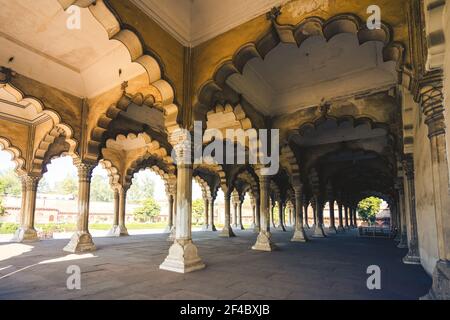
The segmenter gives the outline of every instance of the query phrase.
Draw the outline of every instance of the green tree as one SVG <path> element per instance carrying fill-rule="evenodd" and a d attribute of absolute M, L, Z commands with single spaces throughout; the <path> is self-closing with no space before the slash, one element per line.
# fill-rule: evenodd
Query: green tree
<path fill-rule="evenodd" d="M 0 216 L 4 215 L 5 213 L 5 208 L 3 204 L 3 199 L 0 195 Z"/>
<path fill-rule="evenodd" d="M 198 224 L 204 217 L 205 208 L 204 207 L 204 201 L 201 199 L 197 199 L 193 201 L 192 206 L 192 217 L 195 222 L 193 223 Z"/>
<path fill-rule="evenodd" d="M 113 192 L 110 186 L 107 178 L 100 175 L 96 175 L 92 178 L 91 187 L 91 197 L 92 201 L 107 202 L 108 202 L 112 201 L 113 197 Z"/>
<path fill-rule="evenodd" d="M 20 196 L 21 194 L 21 184 L 19 178 L 16 174 L 13 169 L 11 169 L 0 173 L 0 194 L 3 195 Z"/>
<path fill-rule="evenodd" d="M 132 184 L 128 192 L 127 196 L 130 201 L 134 202 L 138 202 L 149 198 L 153 198 L 154 194 L 154 183 L 151 176 L 150 177 L 151 171 L 145 171 L 136 175 L 132 182 Z"/>
<path fill-rule="evenodd" d="M 64 180 L 58 182 L 56 185 L 57 192 L 62 194 L 65 195 L 77 195 L 78 191 L 78 182 L 76 178 L 68 174 Z"/>
<path fill-rule="evenodd" d="M 161 209 L 159 204 L 155 201 L 153 197 L 148 198 L 142 202 L 142 206 L 136 209 L 135 208 L 134 215 L 135 219 L 141 222 L 147 222 L 149 221 L 154 222 L 155 218 L 159 216 Z"/>
<path fill-rule="evenodd" d="M 364 221 L 370 223 L 368 224 L 373 224 L 376 220 L 376 215 L 380 212 L 382 201 L 381 199 L 374 197 L 370 197 L 361 201 L 358 206 L 358 214 L 361 218 Z"/>

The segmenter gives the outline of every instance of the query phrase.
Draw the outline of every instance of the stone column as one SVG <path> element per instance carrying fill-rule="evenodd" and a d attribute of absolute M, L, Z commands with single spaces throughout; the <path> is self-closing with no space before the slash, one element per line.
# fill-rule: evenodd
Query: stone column
<path fill-rule="evenodd" d="M 305 242 L 308 240 L 306 236 L 304 228 L 303 213 L 303 205 L 302 201 L 303 199 L 302 190 L 302 186 L 296 186 L 295 188 L 294 186 L 295 198 L 295 229 L 293 237 L 291 240 L 293 242 Z"/>
<path fill-rule="evenodd" d="M 286 229 L 284 225 L 284 220 L 285 216 L 284 211 L 284 205 L 282 201 L 280 199 L 279 204 L 279 228 L 284 232 L 286 232 Z"/>
<path fill-rule="evenodd" d="M 89 219 L 90 188 L 90 184 L 92 175 L 92 172 L 96 165 L 91 163 L 85 163 L 81 161 L 77 161 L 75 164 L 78 170 L 79 185 L 78 204 L 78 226 L 77 231 L 72 237 L 68 245 L 64 249 L 64 251 L 76 253 L 91 251 L 95 251 L 96 249 L 91 236 L 88 229 Z"/>
<path fill-rule="evenodd" d="M 169 253 L 164 262 L 160 265 L 160 269 L 181 273 L 186 273 L 205 268 L 205 266 L 198 254 L 198 251 L 192 240 L 192 175 L 193 173 L 192 164 L 188 155 L 185 153 L 189 151 L 184 139 L 184 144 L 175 146 L 174 149 L 176 153 L 177 161 L 177 197 L 176 195 L 177 206 L 175 228 L 175 239 L 173 245 L 169 248 Z"/>
<path fill-rule="evenodd" d="M 233 197 L 233 202 L 232 200 L 233 206 L 233 210 L 234 208 L 233 215 L 233 222 L 232 227 L 237 228 L 238 212 L 238 200 L 235 199 L 235 197 Z"/>
<path fill-rule="evenodd" d="M 446 129 L 444 113 L 444 109 L 443 78 L 440 71 L 425 78 L 421 85 L 420 96 L 420 103 L 429 131 L 429 137 L 431 148 L 432 174 L 433 181 L 435 212 L 439 260 L 437 263 L 433 275 L 433 284 L 428 296 L 429 298 L 440 299 L 450 299 L 450 229 L 449 172 L 447 155 L 446 134 Z"/>
<path fill-rule="evenodd" d="M 13 241 L 18 242 L 33 242 L 39 240 L 37 233 L 34 226 L 35 222 L 35 218 L 36 200 L 38 184 L 41 178 L 40 176 L 34 176 L 26 175 L 22 177 L 22 209 L 21 226 L 16 232 L 13 238 Z"/>
<path fill-rule="evenodd" d="M 217 231 L 216 226 L 215 228 L 214 215 L 214 203 L 215 199 L 212 197 L 208 199 L 208 200 L 210 207 L 209 211 L 210 213 L 210 221 L 208 229 L 208 231 L 213 231 L 213 232 Z"/>
<path fill-rule="evenodd" d="M 418 242 L 417 222 L 416 211 L 415 195 L 414 172 L 414 164 L 412 156 L 407 156 L 403 162 L 403 168 L 404 168 L 407 180 L 410 204 L 409 205 L 410 229 L 409 250 L 407 255 L 403 258 L 403 262 L 407 264 L 421 264 Z"/>
<path fill-rule="evenodd" d="M 338 202 L 338 211 L 339 221 L 338 232 L 345 232 L 343 221 L 343 206 L 341 202 Z"/>
<path fill-rule="evenodd" d="M 312 227 L 314 230 L 317 225 L 317 204 L 316 199 L 314 196 L 311 202 L 311 206 L 313 210 L 313 225 Z"/>
<path fill-rule="evenodd" d="M 210 205 L 209 207 L 209 202 L 208 198 L 205 197 L 204 200 L 204 205 L 205 215 L 204 220 L 205 218 L 204 226 L 203 224 L 202 230 L 207 231 L 209 228 L 209 211 Z"/>
<path fill-rule="evenodd" d="M 260 207 L 261 213 L 260 226 L 260 230 L 255 244 L 252 248 L 253 250 L 266 251 L 274 251 L 275 247 L 271 240 L 270 225 L 270 221 L 269 217 L 270 213 L 269 206 L 269 191 L 270 177 L 262 175 L 259 177 L 260 183 Z"/>
<path fill-rule="evenodd" d="M 254 198 L 251 199 L 252 215 L 252 220 L 251 229 L 253 229 L 254 231 L 256 224 L 256 206 Z"/>
<path fill-rule="evenodd" d="M 349 207 L 346 205 L 344 205 L 345 221 L 345 229 L 349 229 Z"/>
<path fill-rule="evenodd" d="M 310 229 L 309 222 L 308 212 L 309 204 L 309 200 L 306 199 L 306 197 L 303 197 L 304 205 L 304 229 Z"/>
<path fill-rule="evenodd" d="M 111 229 L 109 230 L 107 235 L 110 236 L 117 236 L 117 231 L 119 224 L 120 199 L 119 198 L 119 191 L 117 187 L 115 187 L 113 191 L 114 193 L 114 212 L 113 225 Z"/>
<path fill-rule="evenodd" d="M 224 191 L 225 209 L 225 218 L 224 227 L 220 234 L 220 237 L 235 237 L 235 235 L 232 229 L 231 224 L 231 214 L 230 210 L 231 200 L 231 196 L 229 193 L 225 192 Z"/>
<path fill-rule="evenodd" d="M 270 204 L 270 223 L 273 228 L 276 228 L 274 220 L 274 213 L 275 205 L 275 201 L 272 201 L 271 199 Z"/>
<path fill-rule="evenodd" d="M 334 234 L 338 233 L 335 225 L 335 218 L 334 203 L 334 199 L 332 199 L 329 201 L 330 219 L 330 225 L 328 229 L 328 232 Z"/>
<path fill-rule="evenodd" d="M 119 191 L 119 197 L 120 201 L 119 202 L 120 204 L 119 209 L 120 207 L 119 214 L 119 226 L 120 236 L 127 236 L 129 235 L 126 227 L 126 203 L 127 191 L 129 190 L 124 188 Z"/>
<path fill-rule="evenodd" d="M 351 230 L 354 226 L 353 225 L 353 215 L 354 211 L 353 207 L 349 207 L 349 227 Z"/>
<path fill-rule="evenodd" d="M 173 200 L 172 207 L 172 219 L 173 225 L 169 235 L 167 239 L 167 241 L 172 242 L 174 242 L 176 238 L 176 225 L 177 207 L 177 191 L 175 187 L 175 191 L 173 195 L 172 196 Z"/>
<path fill-rule="evenodd" d="M 174 218 L 173 220 L 174 210 L 174 196 L 170 194 L 169 193 L 168 200 L 169 211 L 168 214 L 168 223 L 166 228 L 166 232 L 169 233 L 173 228 L 173 224 Z"/>
<path fill-rule="evenodd" d="M 358 213 L 357 208 L 355 208 L 354 215 L 354 227 L 357 228 L 358 228 L 358 221 L 357 216 L 358 218 Z"/>
<path fill-rule="evenodd" d="M 314 201 L 315 205 L 312 206 L 315 210 L 315 212 L 316 222 L 313 235 L 314 238 L 322 238 L 326 237 L 325 230 L 324 232 L 323 225 L 323 211 L 324 205 L 322 201 L 320 199 L 318 195 L 316 195 Z"/>
<path fill-rule="evenodd" d="M 242 211 L 243 201 L 242 198 L 238 204 L 238 222 L 237 226 L 240 230 L 244 230 L 243 222 L 242 221 Z"/>
<path fill-rule="evenodd" d="M 408 247 L 407 240 L 407 231 L 405 211 L 404 198 L 404 187 L 403 183 L 402 178 L 399 178 L 399 181 L 397 182 L 398 186 L 399 201 L 400 207 L 400 220 L 401 230 L 400 241 L 397 247 L 402 249 Z"/>
<path fill-rule="evenodd" d="M 254 233 L 259 233 L 261 229 L 261 203 L 260 198 L 255 198 L 255 216 L 256 220 L 255 224 Z"/>

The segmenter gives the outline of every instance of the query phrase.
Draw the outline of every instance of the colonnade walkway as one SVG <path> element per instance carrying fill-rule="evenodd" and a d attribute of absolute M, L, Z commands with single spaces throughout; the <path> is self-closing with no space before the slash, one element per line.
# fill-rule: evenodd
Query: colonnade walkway
<path fill-rule="evenodd" d="M 63 254 L 62 250 L 67 240 L 50 240 L 29 244 L 19 244 L 13 243 L 0 245 L 0 299 L 217 299 L 417 299 L 426 294 L 431 284 L 431 279 L 420 265 L 404 265 L 402 261 L 408 250 L 397 249 L 394 240 L 359 238 L 356 230 L 322 239 L 313 239 L 307 243 L 291 243 L 292 229 L 287 232 L 273 231 L 273 239 L 279 250 L 267 253 L 251 250 L 257 235 L 249 231 L 236 230 L 237 238 L 222 239 L 212 232 L 193 232 L 193 238 L 207 269 L 187 274 L 180 274 L 159 270 L 159 266 L 166 256 L 171 243 L 167 241 L 167 234 L 159 234 L 113 238 L 95 238 L 98 250 L 92 253 L 77 255 Z M 371 265 L 378 265 L 381 269 L 381 290 L 367 290 L 367 268 Z M 68 290 L 66 284 L 68 276 L 67 268 L 72 265 L 80 266 L 81 273 L 81 290 Z"/>

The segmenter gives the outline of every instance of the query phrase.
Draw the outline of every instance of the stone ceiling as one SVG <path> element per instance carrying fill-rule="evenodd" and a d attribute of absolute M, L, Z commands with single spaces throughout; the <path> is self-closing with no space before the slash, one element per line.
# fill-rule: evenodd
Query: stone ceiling
<path fill-rule="evenodd" d="M 258 16 L 268 11 L 273 7 L 287 2 L 287 0 L 216 0 L 138 0 L 130 0 L 144 12 L 185 46 L 194 46 L 213 38 Z"/>

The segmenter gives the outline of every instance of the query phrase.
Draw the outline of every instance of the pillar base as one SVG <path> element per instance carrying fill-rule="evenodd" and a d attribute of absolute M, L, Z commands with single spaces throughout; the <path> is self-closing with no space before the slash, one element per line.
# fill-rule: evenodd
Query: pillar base
<path fill-rule="evenodd" d="M 38 238 L 37 231 L 33 228 L 28 228 L 20 227 L 15 233 L 15 234 L 12 240 L 14 242 L 34 242 L 39 241 L 39 236 Z"/>
<path fill-rule="evenodd" d="M 253 227 L 253 233 L 259 233 L 260 231 L 260 227 L 256 225 Z"/>
<path fill-rule="evenodd" d="M 120 237 L 129 236 L 129 234 L 126 227 L 124 226 L 113 226 L 111 230 L 108 232 L 107 236 L 114 237 Z"/>
<path fill-rule="evenodd" d="M 238 225 L 235 223 L 231 225 L 233 228 L 238 228 Z"/>
<path fill-rule="evenodd" d="M 278 227 L 278 229 L 279 229 L 284 232 L 286 232 L 287 231 L 285 226 L 282 224 L 281 223 Z"/>
<path fill-rule="evenodd" d="M 245 230 L 244 226 L 241 224 L 240 224 L 236 227 L 240 230 Z"/>
<path fill-rule="evenodd" d="M 170 232 L 169 237 L 168 235 L 167 241 L 171 242 L 175 241 L 176 235 L 176 229 L 174 226 Z"/>
<path fill-rule="evenodd" d="M 172 231 L 173 227 L 174 226 L 167 226 L 164 232 L 166 233 L 170 233 Z"/>
<path fill-rule="evenodd" d="M 311 227 L 307 224 L 304 224 L 304 228 L 305 230 L 309 230 L 310 228 Z"/>
<path fill-rule="evenodd" d="M 175 240 L 174 244 L 169 248 L 169 253 L 164 262 L 160 265 L 159 269 L 180 273 L 187 273 L 203 269 L 205 266 L 198 254 L 198 250 L 191 240 Z"/>
<path fill-rule="evenodd" d="M 450 300 L 450 262 L 441 260 L 437 262 L 432 278 L 433 281 L 432 286 L 428 294 L 421 298 L 421 300 Z"/>
<path fill-rule="evenodd" d="M 339 225 L 341 226 L 338 226 L 337 232 L 340 233 L 341 233 L 345 232 L 345 228 L 344 230 L 343 226 Z"/>
<path fill-rule="evenodd" d="M 313 235 L 312 236 L 312 237 L 317 238 L 325 238 L 326 236 L 325 232 L 323 228 L 324 227 L 320 225 L 316 225 L 318 226 L 315 226 Z"/>
<path fill-rule="evenodd" d="M 328 233 L 333 234 L 337 234 L 337 230 L 335 226 L 330 226 L 328 229 Z"/>
<path fill-rule="evenodd" d="M 414 254 L 410 252 L 408 252 L 407 257 L 406 255 L 403 259 L 403 263 L 407 264 L 411 264 L 420 265 L 421 263 L 421 261 L 420 256 Z"/>
<path fill-rule="evenodd" d="M 291 240 L 291 242 L 307 242 L 308 240 L 306 236 L 305 231 L 302 227 L 300 230 L 295 230 L 294 234 Z"/>
<path fill-rule="evenodd" d="M 222 237 L 228 238 L 232 237 L 236 237 L 236 235 L 234 233 L 232 228 L 230 227 L 232 226 L 227 226 L 229 227 L 224 227 L 221 232 L 219 236 Z"/>
<path fill-rule="evenodd" d="M 262 251 L 269 252 L 273 251 L 277 248 L 276 247 L 272 242 L 271 240 L 271 236 L 270 232 L 266 231 L 261 231 L 258 236 L 256 242 L 254 246 L 252 246 L 252 250 Z"/>
<path fill-rule="evenodd" d="M 213 231 L 213 232 L 217 231 L 217 230 L 214 224 L 208 226 L 208 231 Z"/>
<path fill-rule="evenodd" d="M 404 232 L 401 236 L 400 242 L 397 246 L 397 248 L 404 249 L 404 248 L 408 248 L 407 240 L 407 236 Z"/>
<path fill-rule="evenodd" d="M 86 252 L 90 251 L 94 251 L 97 249 L 96 248 L 93 242 L 92 237 L 89 232 L 76 232 L 72 237 L 69 243 L 63 250 L 67 252 L 76 253 Z"/>

